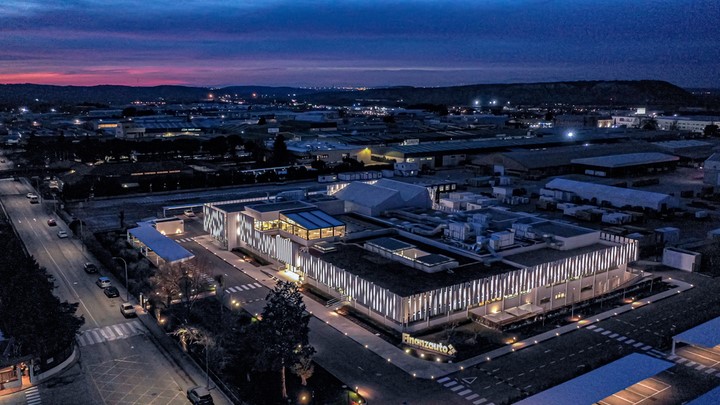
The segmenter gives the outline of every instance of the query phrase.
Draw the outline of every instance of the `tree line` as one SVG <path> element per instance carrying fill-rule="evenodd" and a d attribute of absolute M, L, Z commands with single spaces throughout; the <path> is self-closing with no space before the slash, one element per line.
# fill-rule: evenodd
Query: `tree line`
<path fill-rule="evenodd" d="M 53 277 L 40 267 L 33 257 L 27 255 L 20 241 L 16 236 L 6 218 L 2 217 L 0 221 L 0 249 L 3 253 L 3 259 L 0 263 L 0 329 L 5 336 L 14 338 L 15 342 L 13 356 L 32 355 L 41 359 L 46 359 L 66 350 L 74 344 L 76 334 L 84 323 L 84 317 L 75 315 L 78 304 L 60 300 L 53 292 L 55 287 Z"/>

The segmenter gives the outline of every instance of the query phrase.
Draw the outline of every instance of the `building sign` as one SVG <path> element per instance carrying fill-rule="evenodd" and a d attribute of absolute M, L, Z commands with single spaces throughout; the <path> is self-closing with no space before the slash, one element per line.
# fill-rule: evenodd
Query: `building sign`
<path fill-rule="evenodd" d="M 451 345 L 447 345 L 440 343 L 431 342 L 416 338 L 411 337 L 408 333 L 402 333 L 402 343 L 404 344 L 431 351 L 441 354 L 449 356 L 454 356 L 457 352 L 455 348 Z"/>

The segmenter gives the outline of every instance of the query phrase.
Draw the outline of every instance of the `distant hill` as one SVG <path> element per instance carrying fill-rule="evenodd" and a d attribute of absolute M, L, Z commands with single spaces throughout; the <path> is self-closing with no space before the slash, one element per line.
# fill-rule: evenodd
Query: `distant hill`
<path fill-rule="evenodd" d="M 296 98 L 316 103 L 336 105 L 346 105 L 359 102 L 368 104 L 401 105 L 423 104 L 472 105 L 476 99 L 487 105 L 492 100 L 496 100 L 498 106 L 510 101 L 512 105 L 523 104 L 535 105 L 559 103 L 581 105 L 638 105 L 681 106 L 696 105 L 698 98 L 689 92 L 668 82 L 648 81 L 591 81 L 503 84 L 491 84 L 445 87 L 400 87 L 378 88 L 361 91 L 321 90 L 286 87 L 248 86 L 235 86 L 220 88 L 173 86 L 139 87 L 106 85 L 98 86 L 60 86 L 25 84 L 12 84 L 0 85 L 0 104 L 15 105 L 41 103 L 50 104 L 73 103 L 97 103 L 111 105 L 122 105 L 139 100 L 144 101 L 191 102 L 206 99 L 209 94 L 234 94 L 252 100 L 254 92 L 259 100 L 271 98 L 281 100 Z"/>
<path fill-rule="evenodd" d="M 62 86 L 27 84 L 6 84 L 0 86 L 0 104 L 23 104 L 44 103 L 48 104 L 77 103 L 94 103 L 112 105 L 123 105 L 136 101 L 155 101 L 164 100 L 168 102 L 195 102 L 207 98 L 209 94 L 236 94 L 240 97 L 251 98 L 254 92 L 260 97 L 265 96 L 269 97 L 288 98 L 288 94 L 295 94 L 299 95 L 316 92 L 316 90 L 285 87 L 251 86 L 234 86 L 217 89 L 201 87 L 172 86 L 139 87 L 110 85 L 88 86 Z"/>
<path fill-rule="evenodd" d="M 508 84 L 489 84 L 434 88 L 400 87 L 381 88 L 350 92 L 324 92 L 308 96 L 309 100 L 314 102 L 346 105 L 355 102 L 368 102 L 414 104 L 424 103 L 454 105 L 472 105 L 477 99 L 484 105 L 488 105 L 490 101 L 496 100 L 498 106 L 509 101 L 514 105 L 521 104 L 537 105 L 559 103 L 581 105 L 690 105 L 697 102 L 696 97 L 689 92 L 668 82 L 644 80 L 642 81 L 586 81 Z"/>

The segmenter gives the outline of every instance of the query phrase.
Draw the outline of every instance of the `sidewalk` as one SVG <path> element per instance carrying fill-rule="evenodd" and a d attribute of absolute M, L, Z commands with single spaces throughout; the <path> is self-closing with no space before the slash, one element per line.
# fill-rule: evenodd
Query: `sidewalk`
<path fill-rule="evenodd" d="M 156 341 L 166 359 L 175 365 L 178 372 L 184 374 L 186 378 L 186 385 L 183 389 L 189 388 L 193 386 L 205 386 L 206 382 L 206 377 L 205 373 L 197 363 L 179 348 L 178 344 L 170 337 L 167 334 L 147 311 L 140 310 L 137 317 L 140 321 L 149 331 L 151 339 Z M 223 390 L 216 386 L 211 379 L 211 391 L 213 398 L 215 404 L 229 405 L 234 403 L 226 396 Z"/>
<path fill-rule="evenodd" d="M 677 280 L 672 280 L 678 287 L 655 295 L 642 300 L 603 312 L 594 316 L 590 319 L 584 319 L 529 338 L 456 363 L 437 363 L 421 359 L 407 354 L 400 348 L 375 335 L 366 329 L 328 309 L 323 305 L 312 299 L 304 300 L 307 310 L 314 316 L 344 334 L 370 351 L 383 358 L 405 372 L 417 378 L 435 379 L 520 350 L 612 317 L 641 307 L 693 288 L 693 285 Z M 268 288 L 274 288 L 276 281 L 267 274 L 269 267 L 257 268 L 241 268 L 236 265 L 239 261 L 238 257 L 230 251 L 223 250 L 214 244 L 210 236 L 194 238 L 196 242 L 230 265 L 248 275 Z"/>

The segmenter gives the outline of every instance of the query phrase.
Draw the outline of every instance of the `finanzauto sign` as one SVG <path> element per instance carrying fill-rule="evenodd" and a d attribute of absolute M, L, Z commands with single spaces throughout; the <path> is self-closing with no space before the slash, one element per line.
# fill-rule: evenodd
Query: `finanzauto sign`
<path fill-rule="evenodd" d="M 457 352 L 455 348 L 451 345 L 447 345 L 440 343 L 431 342 L 416 338 L 411 337 L 408 333 L 402 333 L 402 343 L 404 344 L 431 351 L 441 354 L 449 356 L 454 356 Z"/>

